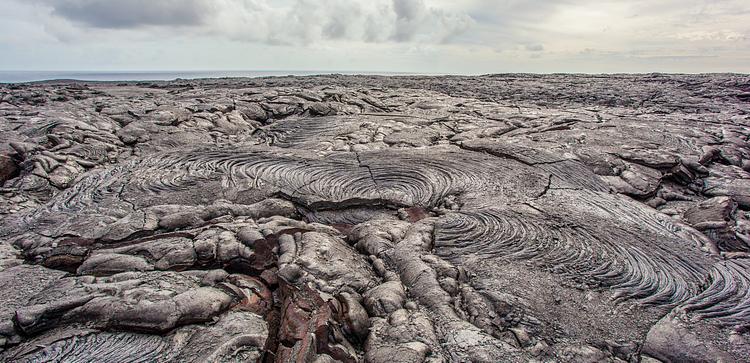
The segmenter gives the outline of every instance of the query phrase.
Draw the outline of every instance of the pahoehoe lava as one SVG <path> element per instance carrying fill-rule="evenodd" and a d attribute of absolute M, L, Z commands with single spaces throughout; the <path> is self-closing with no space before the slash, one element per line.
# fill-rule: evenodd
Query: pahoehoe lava
<path fill-rule="evenodd" d="M 523 362 L 527 361 L 618 362 L 748 361 L 750 320 L 750 115 L 750 77 L 738 75 L 652 75 L 520 75 L 427 77 L 325 76 L 111 83 L 54 82 L 0 86 L 0 183 L 0 279 L 4 292 L 0 306 L 0 358 L 10 362 L 169 362 Z"/>

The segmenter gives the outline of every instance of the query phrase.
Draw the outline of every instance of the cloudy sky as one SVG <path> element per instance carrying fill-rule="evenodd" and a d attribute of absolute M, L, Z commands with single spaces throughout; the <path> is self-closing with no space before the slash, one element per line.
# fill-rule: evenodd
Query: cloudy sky
<path fill-rule="evenodd" d="M 0 70 L 287 70 L 449 73 L 540 72 L 750 72 L 750 0 L 363 0 L 0 0 Z"/>

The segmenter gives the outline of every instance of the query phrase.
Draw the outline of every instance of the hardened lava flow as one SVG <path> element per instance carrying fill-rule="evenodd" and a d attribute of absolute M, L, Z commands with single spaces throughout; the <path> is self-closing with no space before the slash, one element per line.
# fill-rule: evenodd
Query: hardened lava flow
<path fill-rule="evenodd" d="M 521 75 L 420 77 L 326 76 L 112 83 L 54 82 L 0 86 L 0 359 L 10 362 L 433 362 L 750 362 L 750 147 L 750 77 L 738 75 L 654 75 Z"/>

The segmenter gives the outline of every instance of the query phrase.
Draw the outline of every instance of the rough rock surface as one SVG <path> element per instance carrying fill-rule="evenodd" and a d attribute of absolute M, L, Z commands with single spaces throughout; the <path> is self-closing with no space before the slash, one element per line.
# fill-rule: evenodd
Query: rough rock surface
<path fill-rule="evenodd" d="M 631 76 L 509 75 L 474 77 L 412 77 L 330 76 L 125 83 L 58 83 L 0 85 L 0 286 L 0 359 L 7 361 L 220 362 L 248 361 L 273 362 L 703 362 L 750 361 L 750 220 L 750 77 L 738 75 L 654 75 Z"/>

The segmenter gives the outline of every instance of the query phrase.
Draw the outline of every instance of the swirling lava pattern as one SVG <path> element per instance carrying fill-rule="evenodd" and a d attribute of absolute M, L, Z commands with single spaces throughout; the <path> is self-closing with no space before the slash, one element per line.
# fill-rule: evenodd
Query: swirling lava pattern
<path fill-rule="evenodd" d="M 27 363 L 36 362 L 76 363 L 90 362 L 93 356 L 99 362 L 110 362 L 114 363 L 126 361 L 136 363 L 143 363 L 169 360 L 170 356 L 174 355 L 169 341 L 159 336 L 127 333 L 100 333 L 76 336 L 63 340 L 57 341 L 36 352 L 26 355 L 19 362 Z"/>
<path fill-rule="evenodd" d="M 694 241 L 687 238 L 692 233 L 670 222 L 666 227 L 661 218 L 655 218 L 653 213 L 611 195 L 594 192 L 577 193 L 575 201 L 569 192 L 562 191 L 547 194 L 549 199 L 533 204 L 504 209 L 490 209 L 472 212 L 450 213 L 439 221 L 435 234 L 435 247 L 437 254 L 459 265 L 474 258 L 529 263 L 588 287 L 611 290 L 614 301 L 634 300 L 644 305 L 671 307 L 683 304 L 681 308 L 700 317 L 714 319 L 718 323 L 736 326 L 747 318 L 749 298 L 747 265 L 737 262 L 718 263 L 697 248 Z M 615 225 L 605 216 L 610 213 L 620 216 Z M 711 286 L 704 289 L 704 280 L 710 270 Z"/>
<path fill-rule="evenodd" d="M 699 294 L 693 297 L 680 306 L 679 311 L 693 314 L 700 318 L 713 320 L 727 326 L 739 327 L 746 329 L 750 326 L 750 264 L 745 260 L 729 260 L 715 263 L 711 268 L 708 287 Z"/>
<path fill-rule="evenodd" d="M 357 153 L 347 152 L 328 153 L 317 157 L 299 151 L 275 150 L 205 150 L 157 155 L 142 162 L 134 172 L 133 180 L 140 191 L 152 193 L 163 193 L 188 187 L 213 175 L 221 175 L 235 184 L 239 181 L 251 181 L 255 186 L 262 185 L 271 186 L 289 196 L 298 198 L 313 208 L 329 208 L 333 205 L 356 204 L 360 201 L 374 201 L 397 206 L 436 206 L 445 197 L 451 195 L 463 195 L 466 203 L 472 206 L 481 206 L 488 194 L 496 197 L 493 201 L 507 201 L 541 194 L 549 177 L 544 173 L 512 160 L 499 160 L 490 156 L 461 150 L 454 147 L 434 147 L 406 153 L 388 150 Z"/>

